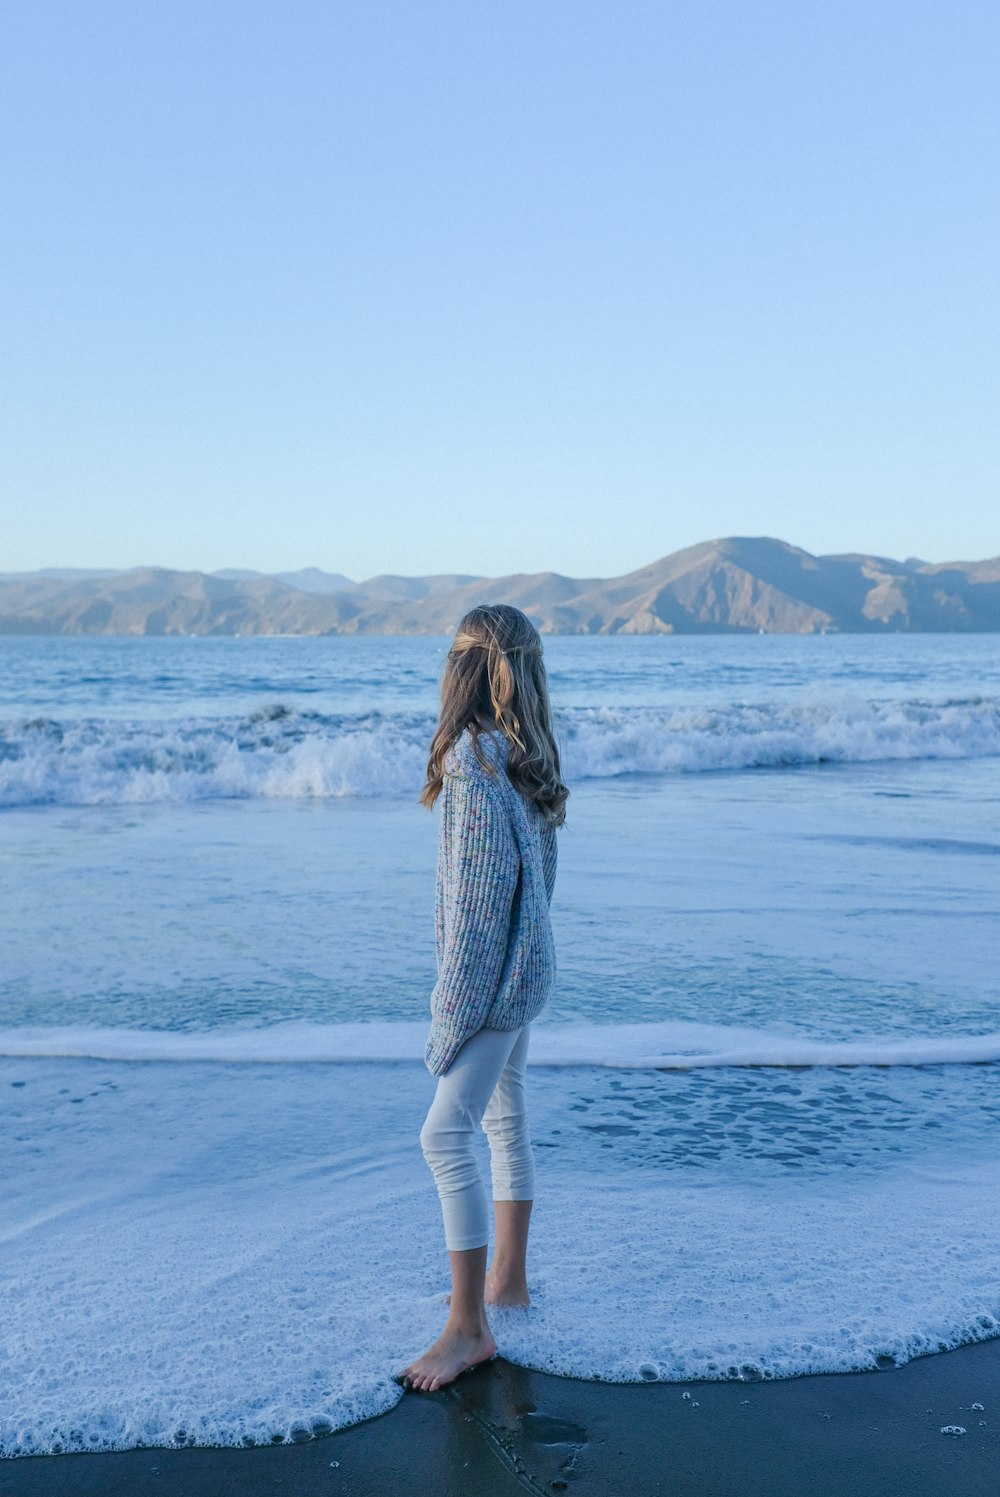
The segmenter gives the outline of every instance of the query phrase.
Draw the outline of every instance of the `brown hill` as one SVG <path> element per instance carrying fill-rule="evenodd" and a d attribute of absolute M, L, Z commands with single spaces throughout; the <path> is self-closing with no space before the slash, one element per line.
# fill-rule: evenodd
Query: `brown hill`
<path fill-rule="evenodd" d="M 305 586 L 261 574 L 180 572 L 150 567 L 115 573 L 49 572 L 0 576 L 0 633 L 85 634 L 450 634 L 464 610 L 480 601 L 507 601 L 524 609 L 544 633 L 671 633 L 967 631 L 1000 630 L 1000 560 L 927 564 L 859 554 L 818 556 L 769 537 L 729 537 L 689 547 L 620 577 L 577 579 L 550 572 L 480 579 L 448 574 L 419 578 L 380 576 L 332 592 L 312 568 L 299 574 Z"/>

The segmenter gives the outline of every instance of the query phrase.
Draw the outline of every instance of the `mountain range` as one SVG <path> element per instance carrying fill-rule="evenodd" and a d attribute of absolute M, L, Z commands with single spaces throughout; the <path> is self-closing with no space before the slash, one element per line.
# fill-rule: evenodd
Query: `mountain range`
<path fill-rule="evenodd" d="M 686 548 L 617 578 L 574 578 L 551 572 L 485 577 L 457 574 L 412 577 L 381 575 L 362 582 L 314 568 L 273 574 L 236 570 L 202 573 L 147 567 L 124 570 L 48 569 L 34 573 L 0 573 L 0 634 L 115 635 L 203 635 L 450 634 L 466 609 L 479 602 L 509 602 L 523 609 L 543 633 L 601 634 L 1000 631 L 1000 559 L 932 564 L 913 557 L 903 561 L 861 554 L 813 555 L 781 540 L 765 537 L 729 537 Z"/>

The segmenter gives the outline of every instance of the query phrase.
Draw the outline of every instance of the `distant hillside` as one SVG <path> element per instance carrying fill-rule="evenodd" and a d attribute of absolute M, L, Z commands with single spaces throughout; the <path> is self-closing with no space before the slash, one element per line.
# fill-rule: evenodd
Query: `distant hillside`
<path fill-rule="evenodd" d="M 603 634 L 786 632 L 1000 631 L 1000 559 L 934 564 L 855 554 L 815 556 L 774 538 L 731 537 L 686 548 L 621 577 L 576 579 L 550 572 L 489 578 L 452 574 L 417 578 L 379 576 L 360 583 L 312 568 L 272 576 L 231 570 L 209 574 L 152 568 L 105 572 L 52 569 L 37 573 L 0 575 L 0 634 L 198 635 L 451 634 L 462 612 L 479 601 L 511 602 L 524 610 L 544 633 Z"/>

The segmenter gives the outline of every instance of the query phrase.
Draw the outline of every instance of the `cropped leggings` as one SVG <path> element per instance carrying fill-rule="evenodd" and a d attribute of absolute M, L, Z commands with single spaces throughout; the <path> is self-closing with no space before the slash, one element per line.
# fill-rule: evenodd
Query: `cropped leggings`
<path fill-rule="evenodd" d="M 487 1196 L 475 1155 L 476 1130 L 481 1126 L 489 1142 L 494 1200 L 533 1200 L 534 1191 L 534 1167 L 525 1106 L 525 1075 L 530 1023 L 518 1029 L 504 1031 L 484 1029 L 475 1033 L 464 1043 L 446 1074 L 438 1078 L 437 1090 L 419 1137 L 424 1155 L 432 1171 L 440 1198 L 448 1251 L 461 1251 L 486 1246 L 489 1239 L 489 1213 Z"/>

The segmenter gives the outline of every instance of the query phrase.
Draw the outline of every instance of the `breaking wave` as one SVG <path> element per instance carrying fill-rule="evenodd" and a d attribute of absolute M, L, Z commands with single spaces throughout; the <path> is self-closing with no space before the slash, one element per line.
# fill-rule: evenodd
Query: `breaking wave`
<path fill-rule="evenodd" d="M 434 719 L 426 713 L 335 715 L 298 711 L 279 702 L 267 702 L 247 717 L 132 720 L 31 718 L 0 725 L 0 807 L 43 805 L 98 805 L 228 798 L 288 799 L 415 796 L 422 782 Z M 983 696 L 879 701 L 827 697 L 778 703 L 731 703 L 722 706 L 578 708 L 561 713 L 557 726 L 567 780 L 672 773 L 693 773 L 887 760 L 970 759 L 1000 755 L 1000 698 Z"/>

